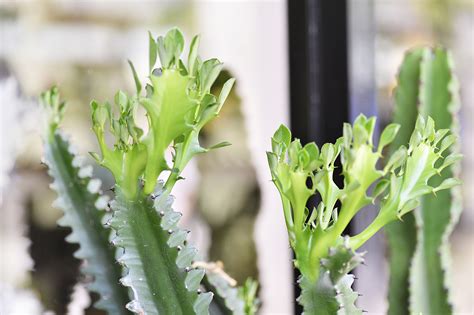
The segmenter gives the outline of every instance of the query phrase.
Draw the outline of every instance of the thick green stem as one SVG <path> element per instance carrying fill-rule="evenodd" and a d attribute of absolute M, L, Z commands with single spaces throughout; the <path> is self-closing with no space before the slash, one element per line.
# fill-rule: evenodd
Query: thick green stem
<path fill-rule="evenodd" d="M 146 159 L 146 155 L 141 153 L 146 149 L 137 145 L 131 149 L 123 154 L 122 169 L 122 174 L 117 180 L 117 184 L 121 189 L 128 199 L 133 199 L 137 197 L 138 191 L 138 179 L 141 175 L 145 167 Z"/>
<path fill-rule="evenodd" d="M 367 226 L 365 230 L 358 234 L 350 238 L 350 246 L 353 250 L 357 250 L 359 248 L 383 227 L 391 221 L 392 221 L 391 216 L 384 214 L 379 214 L 376 218 L 369 226 Z"/>
<path fill-rule="evenodd" d="M 292 188 L 291 190 L 292 198 L 293 211 L 294 223 L 294 228 L 297 239 L 302 234 L 304 226 L 306 204 L 308 199 L 311 195 L 311 193 L 306 186 L 306 182 L 307 174 L 303 172 L 296 171 L 290 175 Z"/>
<path fill-rule="evenodd" d="M 197 251 L 185 243 L 187 233 L 178 228 L 177 224 L 181 215 L 170 208 L 171 200 L 160 191 L 156 194 L 155 207 L 148 197 L 141 192 L 133 199 L 126 198 L 121 191 L 117 191 L 117 199 L 112 205 L 114 212 L 113 219 L 109 222 L 118 235 L 112 242 L 117 246 L 123 248 L 124 254 L 117 259 L 128 269 L 128 274 L 121 280 L 124 285 L 131 287 L 134 294 L 134 300 L 127 306 L 133 311 L 146 314 L 207 314 L 211 294 L 200 294 L 199 287 L 204 271 L 199 269 L 191 270 L 191 264 Z"/>
<path fill-rule="evenodd" d="M 144 190 L 145 193 L 148 194 L 152 193 L 155 188 L 157 179 L 161 173 L 164 169 L 163 166 L 166 162 L 164 158 L 164 153 L 167 146 L 163 148 L 158 146 L 150 145 L 148 149 L 148 160 L 146 164 L 147 166 L 144 176 L 145 181 Z"/>
<path fill-rule="evenodd" d="M 344 200 L 342 207 L 337 220 L 331 233 L 335 235 L 332 236 L 336 238 L 341 235 L 348 226 L 350 222 L 358 212 L 361 208 L 360 205 L 365 196 L 366 191 L 366 187 L 360 187 L 352 193 L 348 198 Z"/>
<path fill-rule="evenodd" d="M 336 224 L 325 231 L 318 227 L 315 233 L 315 237 L 312 238 L 311 253 L 311 260 L 317 262 L 318 262 L 320 258 L 327 256 L 329 247 L 334 245 L 336 241 L 347 227 L 352 219 L 359 210 L 358 206 L 364 195 L 365 191 L 359 188 L 359 192 L 355 192 L 351 200 L 345 200 Z M 318 268 L 316 262 L 314 268 Z"/>
<path fill-rule="evenodd" d="M 96 308 L 105 310 L 112 314 L 129 314 L 125 307 L 129 300 L 127 290 L 118 284 L 122 271 L 115 261 L 115 251 L 109 244 L 109 231 L 105 229 L 102 222 L 105 212 L 97 207 L 105 207 L 106 200 L 97 193 L 97 179 L 92 179 L 82 174 L 86 173 L 87 168 L 79 169 L 74 162 L 75 156 L 69 152 L 69 144 L 52 127 L 45 142 L 45 159 L 49 169 L 49 173 L 54 179 L 53 187 L 58 193 L 58 203 L 64 212 L 64 216 L 58 221 L 58 225 L 70 227 L 73 231 L 65 240 L 81 245 L 74 256 L 88 263 L 80 270 L 93 279 L 88 285 L 89 289 L 100 294 L 100 299 L 95 303 Z"/>
<path fill-rule="evenodd" d="M 172 171 L 164 185 L 164 193 L 168 195 L 170 194 L 179 177 L 179 173 L 175 172 Z"/>
<path fill-rule="evenodd" d="M 298 282 L 301 289 L 301 295 L 297 300 L 304 308 L 304 314 L 317 315 L 331 315 L 335 314 L 360 315 L 363 313 L 354 305 L 358 295 L 351 288 L 354 279 L 353 275 L 347 275 L 350 271 L 363 261 L 362 256 L 356 253 L 345 242 L 334 247 L 325 259 L 318 262 L 321 270 L 319 276 L 315 279 L 309 278 L 304 273 Z"/>

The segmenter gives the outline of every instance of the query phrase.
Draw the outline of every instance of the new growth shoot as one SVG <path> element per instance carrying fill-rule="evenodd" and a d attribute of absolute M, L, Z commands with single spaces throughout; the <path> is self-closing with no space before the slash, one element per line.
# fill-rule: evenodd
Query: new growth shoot
<path fill-rule="evenodd" d="M 224 65 L 217 59 L 202 60 L 198 55 L 199 35 L 193 38 L 186 61 L 180 60 L 184 47 L 184 39 L 182 33 L 176 28 L 169 31 L 165 37 L 160 36 L 156 40 L 149 34 L 149 81 L 143 89 L 134 67 L 130 61 L 136 87 L 136 94 L 128 95 L 122 91 L 117 92 L 113 104 L 91 101 L 93 128 L 99 143 L 101 154 L 91 153 L 98 163 L 110 170 L 114 176 L 118 187 L 128 198 L 133 198 L 138 192 L 140 178 L 144 181 L 143 193 L 148 194 L 153 192 L 158 178 L 162 172 L 169 171 L 165 186 L 165 194 L 169 194 L 189 160 L 197 154 L 216 148 L 228 145 L 227 141 L 208 148 L 202 148 L 199 143 L 199 134 L 204 125 L 216 117 L 219 113 L 234 84 L 234 78 L 227 80 L 218 96 L 211 94 L 210 90 Z M 140 105 L 146 110 L 149 130 L 146 134 L 136 124 L 137 109 Z M 106 128 L 115 137 L 115 143 L 112 148 L 106 144 L 105 135 Z M 173 157 L 170 165 L 164 156 L 170 144 L 173 149 Z M 154 68 L 158 56 L 162 67 Z"/>

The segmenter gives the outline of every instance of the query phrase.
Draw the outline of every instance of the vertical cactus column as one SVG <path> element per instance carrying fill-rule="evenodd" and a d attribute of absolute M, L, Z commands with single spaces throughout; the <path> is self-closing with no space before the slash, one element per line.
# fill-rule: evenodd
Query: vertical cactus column
<path fill-rule="evenodd" d="M 100 194 L 100 180 L 91 178 L 92 172 L 92 166 L 83 166 L 80 157 L 75 155 L 70 145 L 58 128 L 66 104 L 60 100 L 58 90 L 54 88 L 42 94 L 41 101 L 47 116 L 47 120 L 44 137 L 44 159 L 49 169 L 49 173 L 54 180 L 51 186 L 58 194 L 55 205 L 63 210 L 64 216 L 59 220 L 58 224 L 72 229 L 72 233 L 65 239 L 69 242 L 79 244 L 80 248 L 73 255 L 84 262 L 81 272 L 93 280 L 87 284 L 88 289 L 99 294 L 100 298 L 95 304 L 96 308 L 104 310 L 111 314 L 130 314 L 125 307 L 129 300 L 127 289 L 119 285 L 118 281 L 122 273 L 121 267 L 115 262 L 115 249 L 109 244 L 110 230 L 103 228 L 103 221 L 107 219 L 107 215 L 104 210 L 107 205 L 107 197 Z"/>
<path fill-rule="evenodd" d="M 416 236 L 415 219 L 413 213 L 409 213 L 403 217 L 403 222 L 397 220 L 386 226 L 385 230 L 387 236 L 391 254 L 389 258 L 390 274 L 388 299 L 389 301 L 389 308 L 388 313 L 391 315 L 408 314 L 409 286 L 409 269 L 415 248 L 416 242 Z M 411 135 L 415 125 L 416 119 L 418 113 L 417 106 L 419 90 L 419 83 L 421 50 L 414 50 L 407 53 L 400 68 L 398 76 L 398 84 L 394 94 L 395 104 L 396 104 L 394 113 L 393 122 L 401 125 L 400 131 L 389 148 L 391 153 L 395 152 L 400 146 L 408 144 Z"/>
<path fill-rule="evenodd" d="M 426 314 L 451 314 L 453 310 L 449 295 L 449 236 L 458 220 L 462 208 L 459 185 L 446 190 L 423 196 L 419 208 L 415 212 L 404 217 L 404 222 L 395 222 L 388 226 L 387 233 L 391 250 L 390 261 L 391 272 L 389 298 L 389 314 L 421 313 Z M 410 141 L 409 134 L 414 129 L 417 113 L 432 117 L 437 127 L 451 130 L 452 136 L 448 136 L 441 142 L 441 148 L 447 148 L 442 154 L 444 160 L 439 172 L 429 183 L 433 186 L 443 185 L 450 186 L 455 184 L 450 178 L 459 172 L 459 161 L 461 156 L 456 145 L 451 146 L 455 141 L 454 135 L 458 135 L 458 126 L 456 116 L 460 105 L 458 91 L 458 82 L 453 73 L 452 59 L 450 53 L 441 48 L 419 48 L 408 52 L 400 69 L 398 86 L 395 95 L 396 107 L 394 121 L 402 126 L 401 131 L 391 148 L 396 149 L 397 145 L 406 144 Z"/>

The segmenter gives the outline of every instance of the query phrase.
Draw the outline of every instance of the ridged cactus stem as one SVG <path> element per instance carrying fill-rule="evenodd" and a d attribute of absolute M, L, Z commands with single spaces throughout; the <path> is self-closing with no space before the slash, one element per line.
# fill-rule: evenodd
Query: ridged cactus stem
<path fill-rule="evenodd" d="M 117 198 L 112 203 L 113 217 L 109 222 L 110 226 L 116 231 L 116 236 L 112 241 L 114 245 L 123 249 L 123 255 L 117 259 L 128 271 L 127 275 L 120 280 L 124 285 L 131 288 L 134 296 L 133 301 L 126 306 L 135 313 L 156 314 L 208 314 L 208 305 L 212 297 L 211 293 L 201 293 L 200 282 L 204 274 L 204 270 L 191 268 L 191 265 L 198 250 L 186 244 L 186 237 L 188 232 L 181 230 L 176 226 L 182 214 L 172 211 L 171 207 L 172 197 L 163 196 L 160 191 L 152 198 L 140 192 L 132 201 L 117 191 Z"/>
<path fill-rule="evenodd" d="M 351 287 L 354 280 L 354 276 L 347 273 L 364 261 L 362 255 L 354 252 L 349 246 L 349 240 L 346 238 L 341 244 L 335 247 L 331 247 L 326 258 L 320 260 L 320 272 L 316 280 L 309 279 L 303 274 L 298 281 L 301 288 L 301 295 L 297 300 L 304 306 L 304 315 L 330 315 L 334 314 L 343 315 L 361 315 L 363 312 L 354 305 L 359 293 L 354 292 Z"/>
<path fill-rule="evenodd" d="M 438 313 L 449 314 L 453 313 L 453 308 L 449 290 L 450 265 L 449 236 L 458 220 L 462 208 L 460 187 L 456 186 L 448 190 L 440 191 L 434 196 L 423 196 L 420 208 L 415 213 L 418 241 L 413 258 L 410 274 L 410 310 L 414 313 L 420 313 L 433 314 Z M 450 129 L 453 134 L 458 134 L 456 115 L 459 109 L 458 82 L 454 75 L 451 54 L 442 48 L 424 49 L 420 63 L 420 82 L 419 111 L 424 115 L 431 116 L 439 127 Z M 459 174 L 459 163 L 454 163 L 443 170 L 438 178 L 433 179 L 433 185 L 439 185 L 445 180 Z M 446 160 L 450 158 L 460 159 L 458 146 L 453 146 L 442 154 Z"/>
<path fill-rule="evenodd" d="M 58 198 L 55 204 L 64 211 L 64 216 L 58 221 L 59 225 L 71 228 L 73 232 L 65 239 L 69 242 L 79 244 L 80 248 L 74 253 L 75 257 L 83 261 L 82 273 L 91 277 L 92 281 L 87 284 L 88 289 L 98 293 L 100 297 L 94 307 L 105 310 L 111 314 L 129 314 L 125 306 L 129 301 L 127 289 L 121 286 L 118 281 L 122 273 L 122 268 L 115 262 L 115 250 L 109 243 L 110 230 L 105 229 L 103 224 L 108 215 L 104 210 L 107 205 L 107 197 L 100 194 L 100 180 L 91 178 L 92 166 L 83 165 L 83 159 L 75 155 L 69 143 L 62 135 L 58 129 L 64 107 L 64 103 L 60 101 L 57 89 L 54 88 L 42 94 L 42 103 L 49 115 L 44 138 L 44 149 L 45 161 L 49 169 L 49 173 L 54 180 L 51 186 L 58 194 Z"/>
<path fill-rule="evenodd" d="M 411 313 L 436 314 L 451 314 L 453 310 L 449 295 L 449 246 L 448 239 L 459 217 L 461 207 L 459 187 L 450 184 L 458 173 L 460 155 L 453 136 L 448 136 L 443 140 L 446 150 L 440 152 L 444 160 L 443 165 L 439 172 L 441 176 L 435 176 L 429 183 L 433 186 L 445 186 L 449 189 L 424 196 L 420 199 L 420 206 L 415 212 L 404 217 L 404 222 L 395 222 L 387 227 L 387 232 L 391 252 L 390 261 L 389 314 L 394 315 Z M 415 120 L 417 115 L 430 116 L 438 127 L 448 130 L 454 135 L 458 134 L 456 115 L 459 109 L 458 83 L 454 75 L 451 56 L 444 48 L 416 48 L 407 53 L 401 66 L 395 96 L 395 122 L 401 125 L 403 130 L 395 140 L 392 147 L 392 152 L 399 146 L 413 141 L 409 134 L 416 127 Z"/>
<path fill-rule="evenodd" d="M 412 257 L 415 249 L 416 239 L 415 219 L 413 213 L 409 213 L 404 216 L 403 221 L 395 221 L 388 225 L 385 229 L 390 250 L 389 261 L 390 272 L 388 298 L 389 302 L 388 315 L 401 315 L 410 313 L 408 303 L 409 295 L 408 291 L 409 285 L 409 269 Z M 392 154 L 402 145 L 407 145 L 415 125 L 416 119 L 418 112 L 417 108 L 419 84 L 417 79 L 419 76 L 419 61 L 422 53 L 418 50 L 414 50 L 406 53 L 404 60 L 400 67 L 397 79 L 398 84 L 394 94 L 395 107 L 394 112 L 393 122 L 401 125 L 400 130 L 389 149 Z"/>

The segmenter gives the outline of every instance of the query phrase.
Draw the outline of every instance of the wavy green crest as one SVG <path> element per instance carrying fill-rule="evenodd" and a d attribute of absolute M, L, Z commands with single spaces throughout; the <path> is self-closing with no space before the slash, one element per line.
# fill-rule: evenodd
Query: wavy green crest
<path fill-rule="evenodd" d="M 203 127 L 218 115 L 235 82 L 233 78 L 225 83 L 219 95 L 210 94 L 210 90 L 224 65 L 216 59 L 201 61 L 198 55 L 199 36 L 194 37 L 189 51 L 187 66 L 181 58 L 184 47 L 184 37 L 178 29 L 173 28 L 164 37 L 160 36 L 156 40 L 149 33 L 149 48 L 150 82 L 146 84 L 146 95 L 141 95 L 142 85 L 132 63 L 129 61 L 138 94 L 130 96 L 120 90 L 116 95 L 113 105 L 96 101 L 91 102 L 93 128 L 98 140 L 102 155 L 91 153 L 99 163 L 111 171 L 117 183 L 128 197 L 137 195 L 139 179 L 143 177 L 145 184 L 144 190 L 148 194 L 153 192 L 157 179 L 163 171 L 172 171 L 165 186 L 169 193 L 189 160 L 197 154 L 228 145 L 229 143 L 223 142 L 209 148 L 202 148 L 199 143 L 199 133 Z M 145 135 L 136 123 L 136 114 L 138 105 L 145 109 L 148 120 L 148 131 Z M 108 147 L 105 140 L 106 129 L 115 137 L 113 148 Z M 166 161 L 166 151 L 172 145 L 174 152 L 172 161 Z M 158 56 L 160 60 L 162 68 L 154 68 Z"/>

